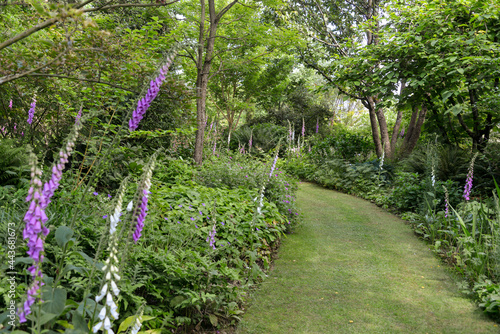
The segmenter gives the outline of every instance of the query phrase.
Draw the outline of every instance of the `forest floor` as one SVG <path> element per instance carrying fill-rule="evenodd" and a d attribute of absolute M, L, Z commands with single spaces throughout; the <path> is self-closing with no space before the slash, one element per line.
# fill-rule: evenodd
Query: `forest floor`
<path fill-rule="evenodd" d="M 250 333 L 260 334 L 283 333 L 453 333 L 500 333 L 500 327 L 494 322 L 486 318 L 473 302 L 461 294 L 457 286 L 458 279 L 435 257 L 426 244 L 415 236 L 409 226 L 399 218 L 384 211 L 368 201 L 306 183 L 301 183 L 297 198 L 297 203 L 303 215 L 301 224 L 294 233 L 285 238 L 279 252 L 274 268 L 250 301 L 250 305 L 237 330 L 237 334 Z"/>

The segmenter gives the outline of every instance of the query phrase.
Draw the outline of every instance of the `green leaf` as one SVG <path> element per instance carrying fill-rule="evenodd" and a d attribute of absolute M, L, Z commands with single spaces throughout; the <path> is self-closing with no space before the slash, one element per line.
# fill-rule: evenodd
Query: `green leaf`
<path fill-rule="evenodd" d="M 42 310 L 47 313 L 52 314 L 56 316 L 60 315 L 64 310 L 67 296 L 66 290 L 61 288 L 56 288 L 54 289 L 48 289 L 44 291 L 43 296 L 44 303 L 42 305 Z"/>
<path fill-rule="evenodd" d="M 51 320 L 57 317 L 59 315 L 50 313 L 44 313 L 40 318 L 39 322 L 37 322 L 41 325 L 43 325 L 45 324 Z"/>
<path fill-rule="evenodd" d="M 170 302 L 170 306 L 174 308 L 183 302 L 186 298 L 183 296 L 177 296 L 173 298 Z"/>
<path fill-rule="evenodd" d="M 209 314 L 209 318 L 211 323 L 214 327 L 217 327 L 218 323 L 218 319 L 216 315 L 212 314 Z"/>
<path fill-rule="evenodd" d="M 463 74 L 464 73 L 464 69 L 460 68 L 457 68 L 457 72 L 460 72 L 458 73 Z"/>
<path fill-rule="evenodd" d="M 86 321 L 81 314 L 74 310 L 72 320 L 75 332 L 87 333 L 89 331 L 89 327 Z"/>
<path fill-rule="evenodd" d="M 117 334 L 121 332 L 125 331 L 135 322 L 136 316 L 137 315 L 132 315 L 134 316 L 127 317 L 120 325 Z"/>
<path fill-rule="evenodd" d="M 62 247 L 70 240 L 74 233 L 74 231 L 70 228 L 66 226 L 61 226 L 56 230 L 55 234 L 55 238 L 59 246 Z"/>
<path fill-rule="evenodd" d="M 453 92 L 449 91 L 445 91 L 441 94 L 442 96 L 442 101 L 445 102 L 452 94 L 453 96 Z"/>

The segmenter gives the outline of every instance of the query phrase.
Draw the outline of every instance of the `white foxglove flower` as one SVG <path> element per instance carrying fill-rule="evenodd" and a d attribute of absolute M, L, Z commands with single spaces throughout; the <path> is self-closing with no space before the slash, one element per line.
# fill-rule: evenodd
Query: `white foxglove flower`
<path fill-rule="evenodd" d="M 113 292 L 114 295 L 117 296 L 118 296 L 118 295 L 120 291 L 117 286 L 115 282 L 113 281 L 111 281 L 111 288 Z"/>
<path fill-rule="evenodd" d="M 131 334 L 137 334 L 139 331 L 141 327 L 140 317 L 139 316 L 136 320 L 136 322 L 133 327 L 130 333 Z"/>
<path fill-rule="evenodd" d="M 119 315 L 116 311 L 116 309 L 110 309 L 111 316 L 116 320 L 119 318 Z"/>
<path fill-rule="evenodd" d="M 100 320 L 104 320 L 104 319 L 106 315 L 106 308 L 104 307 L 103 306 L 98 316 Z"/>
<path fill-rule="evenodd" d="M 93 333 L 97 333 L 98 330 L 102 328 L 103 324 L 102 320 L 101 322 L 97 323 L 92 329 Z"/>
<path fill-rule="evenodd" d="M 103 298 L 105 295 L 107 291 L 107 282 L 102 288 L 99 295 L 97 296 L 96 297 L 96 302 L 98 302 L 103 299 Z"/>
<path fill-rule="evenodd" d="M 130 201 L 126 209 L 128 212 L 132 211 L 133 207 L 133 201 Z"/>
<path fill-rule="evenodd" d="M 104 321 L 103 325 L 105 330 L 110 330 L 111 326 L 111 323 L 109 318 L 107 316 L 104 320 Z"/>

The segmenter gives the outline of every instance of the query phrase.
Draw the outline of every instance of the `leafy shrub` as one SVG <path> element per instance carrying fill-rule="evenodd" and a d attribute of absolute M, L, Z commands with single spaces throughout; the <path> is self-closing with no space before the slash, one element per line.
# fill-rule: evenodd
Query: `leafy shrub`
<path fill-rule="evenodd" d="M 362 162 L 367 158 L 373 149 L 373 142 L 366 137 L 358 134 L 352 134 L 348 132 L 340 132 L 334 136 L 328 137 L 315 144 L 312 148 L 311 155 L 311 159 L 317 163 L 319 163 L 333 158 L 342 159 L 352 163 Z"/>
<path fill-rule="evenodd" d="M 297 189 L 296 180 L 289 176 L 277 166 L 272 176 L 269 176 L 274 157 L 268 157 L 267 163 L 256 160 L 247 155 L 237 154 L 229 156 L 222 154 L 218 157 L 214 156 L 203 164 L 200 168 L 195 178 L 196 182 L 209 187 L 218 188 L 236 189 L 240 187 L 259 190 L 265 185 L 264 196 L 271 202 L 276 203 L 280 213 L 287 217 L 291 222 L 296 220 L 296 211 L 294 194 Z"/>
<path fill-rule="evenodd" d="M 393 190 L 389 200 L 390 204 L 396 208 L 401 212 L 408 211 L 425 211 L 429 208 L 426 205 L 426 198 L 428 201 L 431 196 L 431 201 L 435 199 L 443 206 L 445 196 L 443 186 L 447 188 L 451 205 L 455 206 L 461 201 L 462 192 L 457 183 L 450 180 L 444 182 L 436 179 L 434 187 L 430 184 L 430 180 L 417 173 L 401 172 L 396 172 L 393 184 Z"/>
<path fill-rule="evenodd" d="M 296 177 L 303 180 L 311 180 L 316 169 L 315 164 L 311 163 L 308 155 L 298 156 L 293 156 L 293 155 L 286 159 L 286 162 L 281 164 L 282 168 L 284 168 L 287 172 Z"/>
<path fill-rule="evenodd" d="M 288 130 L 286 127 L 270 123 L 261 123 L 250 126 L 245 125 L 237 129 L 232 136 L 230 147 L 233 151 L 236 151 L 240 145 L 245 146 L 245 150 L 248 151 L 250 137 L 252 137 L 252 148 L 251 153 L 255 155 L 256 154 L 268 153 L 278 145 L 279 141 L 284 139 L 288 134 Z"/>

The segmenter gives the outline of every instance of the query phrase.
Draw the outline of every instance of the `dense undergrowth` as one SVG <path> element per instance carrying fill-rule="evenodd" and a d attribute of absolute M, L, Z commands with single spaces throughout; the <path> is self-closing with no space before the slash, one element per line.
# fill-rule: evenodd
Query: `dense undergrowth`
<path fill-rule="evenodd" d="M 330 138 L 318 142 L 310 152 L 290 156 L 283 164 L 284 169 L 299 178 L 317 183 L 325 187 L 349 193 L 369 200 L 393 212 L 398 213 L 409 222 L 417 235 L 428 241 L 432 250 L 447 263 L 455 268 L 464 278 L 461 289 L 476 300 L 485 313 L 496 319 L 500 319 L 500 211 L 498 200 L 500 189 L 495 184 L 495 179 L 500 181 L 499 155 L 500 149 L 498 143 L 491 143 L 475 160 L 475 165 L 471 165 L 473 154 L 461 148 L 434 144 L 422 144 L 409 158 L 396 162 L 371 158 L 366 153 L 366 145 L 364 140 L 349 140 L 350 146 L 334 144 L 346 142 L 346 135 L 339 134 L 336 139 Z M 469 181 L 474 183 L 472 189 L 464 192 L 464 187 Z"/>
<path fill-rule="evenodd" d="M 203 166 L 198 167 L 183 159 L 160 155 L 152 175 L 147 216 L 141 239 L 135 244 L 125 237 L 119 244 L 120 253 L 119 266 L 121 274 L 120 293 L 117 304 L 120 315 L 115 332 L 131 328 L 138 313 L 142 314 L 143 328 L 151 333 L 213 330 L 237 324 L 249 291 L 264 278 L 282 237 L 291 230 L 298 220 L 299 215 L 295 207 L 296 180 L 278 168 L 272 169 L 274 156 L 264 155 L 260 161 L 238 153 L 219 152 L 215 155 L 210 154 Z M 49 219 L 46 224 L 52 232 L 45 239 L 43 303 L 40 307 L 41 327 L 53 331 L 83 333 L 102 309 L 94 300 L 98 294 L 104 274 L 101 270 L 109 253 L 106 246 L 109 226 L 109 216 L 114 208 L 119 191 L 99 183 L 84 192 L 74 189 L 78 170 L 68 169 L 64 173 L 60 188 L 46 212 Z M 2 296 L 0 308 L 5 310 L 12 300 L 22 301 L 30 282 L 27 270 L 32 260 L 26 256 L 26 247 L 21 235 L 24 226 L 20 223 L 26 210 L 25 199 L 29 186 L 25 181 L 0 188 L 0 216 L 2 233 L 7 236 L 8 222 L 15 222 L 17 239 L 14 268 L 18 283 L 14 296 L 8 297 L 8 276 L 1 276 Z M 145 165 L 137 165 L 130 173 L 123 203 L 133 200 Z M 2 246 L 2 272 L 8 271 L 8 255 Z M 0 318 L 5 330 L 10 330 L 7 310 Z M 16 328 L 27 330 L 32 323 Z M 75 225 L 71 224 L 72 217 L 76 215 Z M 130 161 L 123 161 L 124 166 L 130 165 Z"/>

